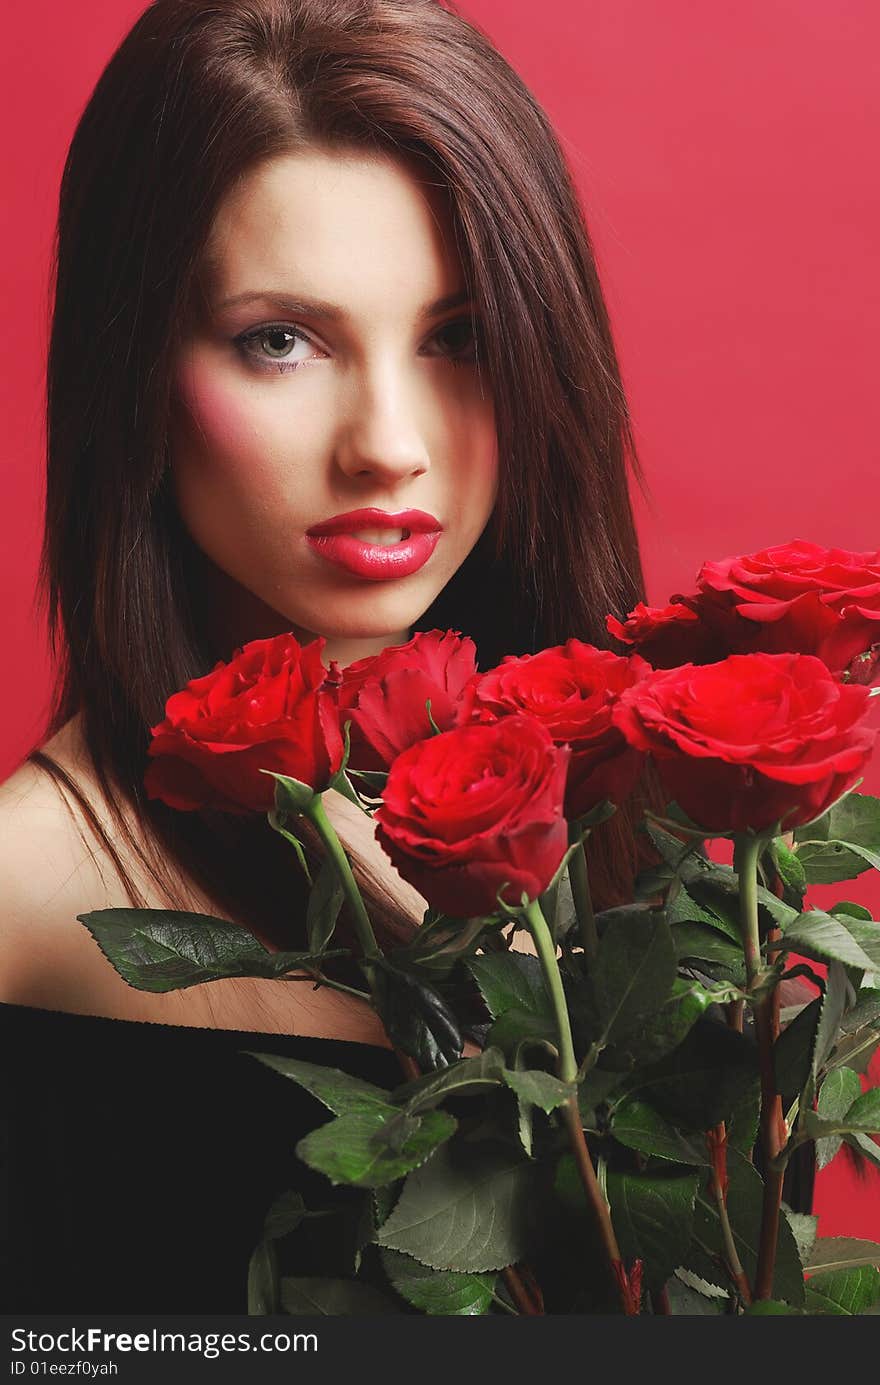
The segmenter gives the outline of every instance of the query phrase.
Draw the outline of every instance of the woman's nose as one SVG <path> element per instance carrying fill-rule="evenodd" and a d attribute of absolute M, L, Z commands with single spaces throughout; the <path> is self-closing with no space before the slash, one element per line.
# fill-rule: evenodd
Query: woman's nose
<path fill-rule="evenodd" d="M 426 440 L 417 422 L 415 402 L 405 383 L 386 370 L 382 378 L 362 383 L 337 444 L 336 461 L 348 477 L 370 476 L 389 482 L 421 475 L 430 468 L 430 459 Z"/>

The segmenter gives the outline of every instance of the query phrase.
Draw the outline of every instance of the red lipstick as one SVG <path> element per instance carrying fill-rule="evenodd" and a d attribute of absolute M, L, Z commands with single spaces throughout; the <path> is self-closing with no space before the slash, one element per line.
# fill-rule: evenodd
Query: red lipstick
<path fill-rule="evenodd" d="M 428 561 L 440 538 L 443 525 L 433 516 L 420 510 L 409 510 L 393 513 L 370 507 L 340 514 L 311 527 L 306 534 L 307 542 L 322 558 L 365 580 L 379 581 L 408 576 L 417 571 Z M 402 536 L 398 542 L 386 544 L 354 535 L 361 530 L 402 530 Z"/>

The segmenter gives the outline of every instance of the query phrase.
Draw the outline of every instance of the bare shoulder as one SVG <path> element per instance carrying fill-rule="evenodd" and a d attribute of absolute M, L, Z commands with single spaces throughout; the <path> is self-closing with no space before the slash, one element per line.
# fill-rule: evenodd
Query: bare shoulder
<path fill-rule="evenodd" d="M 0 787 L 0 1001 L 68 1012 L 198 1027 L 343 1038 L 382 1045 L 388 1042 L 374 1013 L 361 1002 L 323 987 L 317 992 L 309 982 L 282 983 L 250 978 L 231 978 L 165 993 L 148 993 L 129 986 L 118 974 L 78 916 L 100 909 L 130 907 L 131 903 L 115 864 L 96 839 L 75 799 L 68 800 L 51 773 L 27 760 Z M 122 845 L 93 771 L 84 755 L 76 722 L 68 724 L 41 749 L 75 780 L 122 858 L 149 909 L 171 908 L 171 904 Z M 182 880 L 194 911 L 225 917 L 192 883 Z"/>
<path fill-rule="evenodd" d="M 27 760 L 0 787 L 0 998 L 11 1002 L 86 1013 L 116 1013 L 123 996 L 134 1017 L 140 1017 L 130 989 L 109 964 L 77 914 L 121 904 L 117 874 L 94 848 L 84 818 L 73 802 L 68 802 L 49 772 Z M 44 747 L 69 772 L 73 771 L 63 741 Z M 109 1003 L 116 1008 L 100 1010 Z"/>

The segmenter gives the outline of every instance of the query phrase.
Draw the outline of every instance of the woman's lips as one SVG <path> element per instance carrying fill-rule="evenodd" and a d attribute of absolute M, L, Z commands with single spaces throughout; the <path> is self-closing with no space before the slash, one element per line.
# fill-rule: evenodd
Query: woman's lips
<path fill-rule="evenodd" d="M 413 533 L 396 543 L 385 545 L 369 543 L 350 534 L 341 534 L 320 536 L 306 535 L 308 544 L 326 560 L 364 579 L 378 581 L 408 576 L 417 571 L 428 561 L 441 536 L 440 529 L 432 532 Z"/>

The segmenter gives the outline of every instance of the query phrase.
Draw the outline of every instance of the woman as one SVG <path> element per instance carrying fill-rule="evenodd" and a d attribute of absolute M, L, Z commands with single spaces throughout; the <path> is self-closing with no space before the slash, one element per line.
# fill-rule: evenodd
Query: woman
<path fill-rule="evenodd" d="M 456 628 L 475 638 L 481 666 L 575 636 L 603 644 L 605 614 L 623 614 L 645 595 L 627 487 L 627 463 L 638 469 L 614 347 L 582 212 L 556 138 L 525 86 L 481 33 L 435 0 L 155 0 L 107 65 L 76 129 L 63 175 L 58 223 L 56 292 L 49 361 L 47 510 L 42 574 L 59 680 L 47 736 L 2 789 L 2 879 L 7 902 L 0 973 L 6 1041 L 31 1056 L 14 1071 L 10 1176 L 22 1214 L 13 1214 L 11 1308 L 39 1311 L 246 1311 L 245 1266 L 274 1192 L 314 1186 L 289 1150 L 322 1110 L 240 1053 L 246 1037 L 394 1085 L 400 1075 L 375 1016 L 343 993 L 235 979 L 154 997 L 124 985 L 75 916 L 100 907 L 183 907 L 245 923 L 271 946 L 288 945 L 304 884 L 289 847 L 258 818 L 175 812 L 142 790 L 147 743 L 170 694 L 248 640 L 290 630 L 344 663 L 430 628 Z M 333 811 L 385 939 L 409 936 L 424 908 L 341 800 Z M 599 905 L 623 898 L 633 874 L 632 812 L 623 812 L 593 835 L 592 876 Z M 443 531 L 424 563 L 391 576 L 379 552 L 415 509 Z M 354 517 L 370 573 L 331 563 L 309 530 L 364 509 L 380 513 Z M 197 1200 L 175 1178 L 194 1159 L 201 1177 Z M 157 1167 L 169 1172 L 159 1192 L 142 1191 Z"/>

